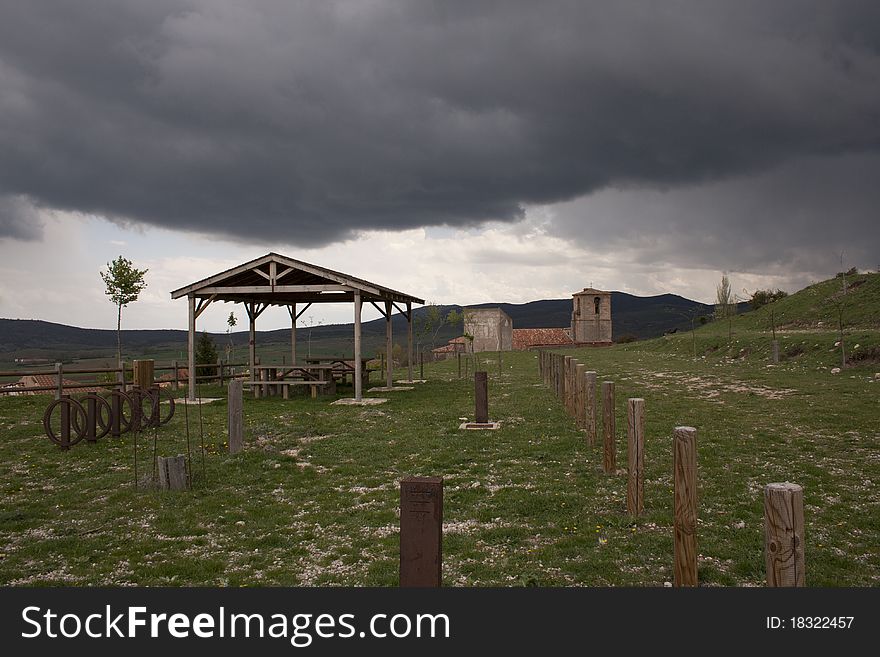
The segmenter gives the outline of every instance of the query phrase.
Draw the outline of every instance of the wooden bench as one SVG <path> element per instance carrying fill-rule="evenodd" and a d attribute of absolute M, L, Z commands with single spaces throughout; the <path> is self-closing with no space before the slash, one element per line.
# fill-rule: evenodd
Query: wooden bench
<path fill-rule="evenodd" d="M 253 381 L 243 381 L 242 385 L 246 387 L 253 387 L 255 390 L 255 395 L 259 397 L 259 391 L 265 386 L 267 390 L 270 387 L 276 387 L 280 388 L 284 399 L 289 399 L 289 386 L 310 386 L 311 390 L 311 398 L 317 398 L 317 388 L 324 388 L 334 383 L 333 381 L 325 380 L 257 380 Z"/>

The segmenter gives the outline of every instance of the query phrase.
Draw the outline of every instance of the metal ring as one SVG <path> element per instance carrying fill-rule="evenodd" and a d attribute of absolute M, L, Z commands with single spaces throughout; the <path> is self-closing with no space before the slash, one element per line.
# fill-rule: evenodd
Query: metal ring
<path fill-rule="evenodd" d="M 95 435 L 94 440 L 102 439 L 111 431 L 113 414 L 111 405 L 106 398 L 95 393 L 90 393 L 83 396 L 78 400 L 81 405 L 87 400 L 94 399 L 99 405 L 95 419 L 96 427 L 100 427 L 101 431 Z M 79 433 L 80 429 L 78 425 L 78 414 L 71 420 Z M 107 422 L 104 421 L 103 412 L 105 408 L 107 411 Z M 86 426 L 88 422 L 88 416 L 86 412 Z"/>
<path fill-rule="evenodd" d="M 86 420 L 86 412 L 79 402 L 69 397 L 62 397 L 53 401 L 47 408 L 43 418 L 43 424 L 47 437 L 52 441 L 64 449 L 68 449 L 82 440 L 85 434 L 84 428 Z M 73 407 L 75 418 L 77 414 L 82 414 L 84 421 L 82 427 L 79 427 L 76 420 L 71 420 L 71 427 L 74 428 L 76 436 L 66 443 L 61 440 L 54 432 L 51 425 L 51 417 L 53 410 L 60 404 L 67 404 Z"/>
<path fill-rule="evenodd" d="M 163 394 L 169 403 L 169 411 L 165 417 L 160 416 L 158 421 L 160 425 L 165 425 L 173 418 L 175 411 L 175 403 L 174 396 L 169 392 L 165 392 L 161 387 L 156 387 L 155 389 L 160 405 L 162 400 Z"/>

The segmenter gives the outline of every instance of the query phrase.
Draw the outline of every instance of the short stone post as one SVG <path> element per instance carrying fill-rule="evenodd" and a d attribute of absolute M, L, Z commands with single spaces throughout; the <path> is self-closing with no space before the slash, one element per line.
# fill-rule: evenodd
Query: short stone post
<path fill-rule="evenodd" d="M 241 380 L 231 379 L 228 386 L 228 449 L 230 454 L 235 454 L 242 450 L 243 436 L 243 386 Z"/>
<path fill-rule="evenodd" d="M 474 373 L 475 389 L 475 423 L 488 423 L 488 379 L 486 371 L 478 371 Z"/>
<path fill-rule="evenodd" d="M 615 384 L 611 381 L 604 381 L 602 385 L 603 409 L 603 469 L 606 474 L 614 474 L 616 470 L 616 429 L 615 406 Z"/>
<path fill-rule="evenodd" d="M 161 489 L 177 491 L 186 490 L 188 486 L 186 470 L 186 458 L 183 454 L 172 457 L 158 457 L 159 485 Z"/>
<path fill-rule="evenodd" d="M 440 587 L 442 578 L 442 533 L 443 511 L 443 479 L 439 477 L 407 477 L 400 482 L 400 550 L 399 581 L 400 587 Z"/>
<path fill-rule="evenodd" d="M 772 361 L 775 365 L 779 363 L 779 345 L 778 340 L 773 340 L 771 345 L 772 355 Z"/>
<path fill-rule="evenodd" d="M 765 541 L 765 553 L 766 579 L 768 587 L 805 587 L 804 528 L 803 489 L 799 484 L 787 483 L 769 483 L 764 489 Z"/>
<path fill-rule="evenodd" d="M 596 399 L 597 373 L 594 371 L 588 371 L 584 373 L 584 393 L 585 419 L 588 445 L 592 446 L 596 444 L 597 438 L 597 408 Z"/>
<path fill-rule="evenodd" d="M 640 515 L 644 508 L 643 473 L 644 460 L 645 402 L 642 398 L 630 398 L 628 402 L 627 412 L 628 426 L 628 475 L 627 498 L 627 511 L 632 515 Z"/>
<path fill-rule="evenodd" d="M 674 585 L 678 587 L 685 586 L 698 586 L 697 568 L 697 539 L 696 535 L 697 515 L 696 429 L 689 427 L 675 427 L 673 438 L 674 502 Z"/>

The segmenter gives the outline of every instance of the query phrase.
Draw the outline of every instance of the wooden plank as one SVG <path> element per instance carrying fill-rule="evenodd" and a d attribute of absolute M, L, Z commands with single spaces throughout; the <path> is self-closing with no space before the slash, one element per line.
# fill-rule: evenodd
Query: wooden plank
<path fill-rule="evenodd" d="M 674 512 L 673 518 L 674 538 L 674 586 L 698 586 L 697 557 L 697 477 L 696 464 L 697 460 L 696 429 L 689 427 L 676 427 L 673 432 Z"/>
<path fill-rule="evenodd" d="M 351 292 L 355 289 L 347 285 L 329 284 L 310 284 L 308 285 L 260 285 L 236 286 L 220 286 L 203 288 L 198 290 L 198 294 L 214 294 L 218 295 L 227 294 L 267 294 L 298 293 L 321 292 Z"/>
<path fill-rule="evenodd" d="M 642 513 L 644 506 L 643 474 L 644 460 L 645 400 L 640 398 L 633 398 L 628 400 L 627 410 L 628 430 L 628 467 L 627 512 L 636 516 Z"/>
<path fill-rule="evenodd" d="M 769 483 L 764 489 L 765 535 L 765 556 L 767 587 L 805 587 L 805 577 L 803 489 L 799 484 L 787 483 Z"/>

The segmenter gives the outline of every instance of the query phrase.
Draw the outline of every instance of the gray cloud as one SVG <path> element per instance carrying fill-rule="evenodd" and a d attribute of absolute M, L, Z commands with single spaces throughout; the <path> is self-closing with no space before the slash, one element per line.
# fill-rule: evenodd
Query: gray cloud
<path fill-rule="evenodd" d="M 35 240 L 41 237 L 43 228 L 38 211 L 27 199 L 19 196 L 0 195 L 0 239 L 7 238 L 22 240 Z"/>
<path fill-rule="evenodd" d="M 180 0 L 70 3 L 0 1 L 0 194 L 29 197 L 41 205 L 179 229 L 209 231 L 242 239 L 318 245 L 345 238 L 362 229 L 519 220 L 525 205 L 559 203 L 612 188 L 640 189 L 715 188 L 725 179 L 752 180 L 818 158 L 833 164 L 876 153 L 880 140 L 880 6 L 873 2 L 599 2 L 420 2 Z M 605 225 L 613 236 L 631 230 L 646 235 L 663 223 L 689 222 L 697 241 L 725 240 L 727 216 L 716 218 L 710 198 L 691 218 L 650 215 Z M 739 242 L 744 262 L 775 261 L 777 252 L 745 237 Z M 784 195 L 764 190 L 781 214 L 791 211 L 786 201 L 811 194 L 796 185 Z M 21 223 L 0 218 L 0 235 L 28 236 Z M 676 250 L 659 239 L 658 249 Z"/>

